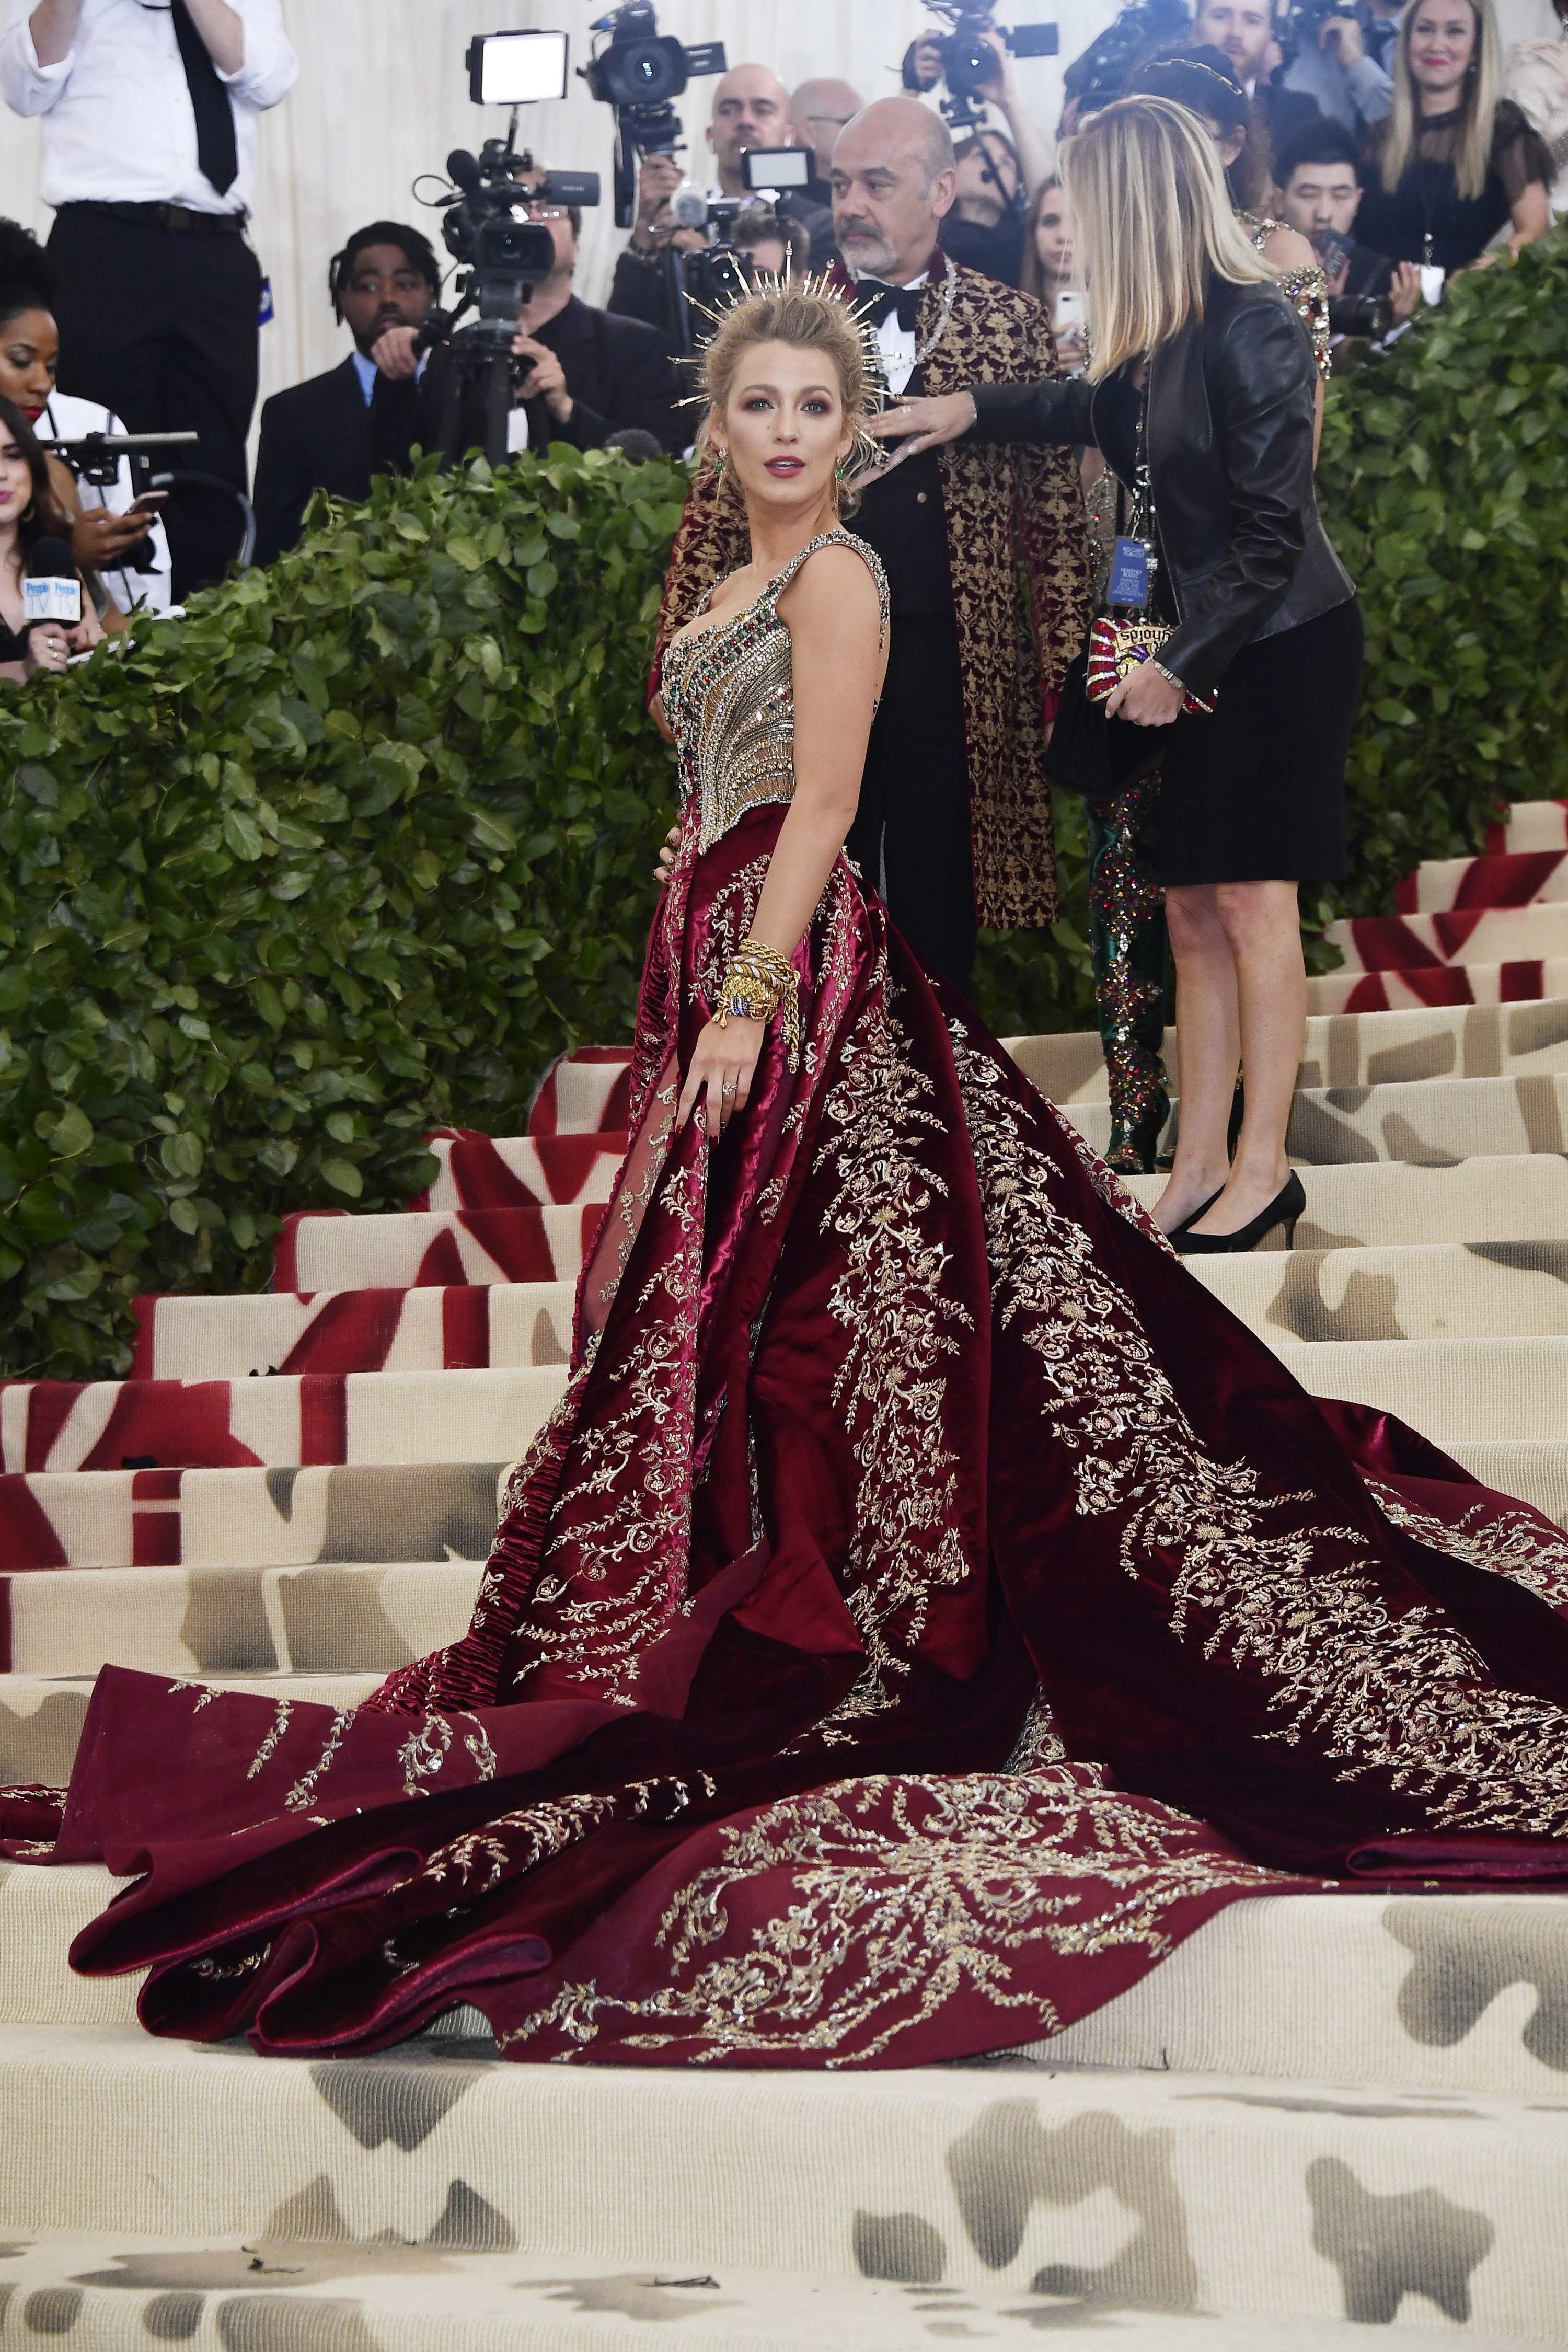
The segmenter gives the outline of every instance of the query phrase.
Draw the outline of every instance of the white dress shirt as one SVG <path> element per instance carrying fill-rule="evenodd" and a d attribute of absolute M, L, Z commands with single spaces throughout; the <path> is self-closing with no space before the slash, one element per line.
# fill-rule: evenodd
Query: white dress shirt
<path fill-rule="evenodd" d="M 877 331 L 889 392 L 897 397 L 904 392 L 914 371 L 918 346 L 915 330 L 901 327 L 896 311 L 890 311 Z M 930 272 L 925 270 L 904 289 L 923 288 L 928 281 Z"/>
<path fill-rule="evenodd" d="M 220 196 L 199 168 L 194 110 L 169 7 L 136 0 L 83 0 L 74 44 L 63 60 L 40 67 L 28 22 L 37 0 L 9 0 L 7 28 L 0 38 L 0 91 L 14 112 L 45 117 L 41 197 L 52 207 L 80 201 L 164 203 L 214 215 L 249 210 L 254 184 L 257 115 L 284 98 L 299 74 L 298 59 L 284 33 L 280 0 L 228 0 L 244 25 L 244 60 L 237 74 L 218 73 L 233 101 L 238 170 L 232 186 Z"/>
<path fill-rule="evenodd" d="M 101 574 L 109 595 L 121 611 L 129 612 L 139 603 L 157 613 L 167 613 L 172 605 L 171 561 L 163 522 L 158 518 L 149 526 L 155 567 L 151 572 L 134 572 L 118 565 Z M 113 413 L 102 405 L 56 391 L 52 393 L 34 428 L 42 439 L 76 439 L 95 432 L 121 436 L 128 430 Z M 121 457 L 116 481 L 101 487 L 79 479 L 76 489 L 83 510 L 101 508 L 117 514 L 129 510 L 134 496 L 129 457 Z"/>

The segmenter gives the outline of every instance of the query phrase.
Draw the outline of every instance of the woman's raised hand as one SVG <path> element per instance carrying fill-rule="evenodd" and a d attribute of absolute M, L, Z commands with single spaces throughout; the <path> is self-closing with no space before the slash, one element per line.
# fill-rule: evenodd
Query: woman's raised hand
<path fill-rule="evenodd" d="M 699 1123 L 712 1141 L 721 1135 L 731 1118 L 745 1106 L 767 1024 L 731 1013 L 723 1028 L 710 1019 L 700 1034 L 686 1075 L 677 1110 L 676 1129 L 682 1129 L 695 1108 Z"/>
<path fill-rule="evenodd" d="M 900 400 L 896 405 L 867 420 L 866 431 L 881 442 L 896 441 L 901 444 L 889 458 L 889 467 L 921 451 L 957 439 L 973 426 L 978 415 L 974 401 L 968 390 L 952 394 Z"/>

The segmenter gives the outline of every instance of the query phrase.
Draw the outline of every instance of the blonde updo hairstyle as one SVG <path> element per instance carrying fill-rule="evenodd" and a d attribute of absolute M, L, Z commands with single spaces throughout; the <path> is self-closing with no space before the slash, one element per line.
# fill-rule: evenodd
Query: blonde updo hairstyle
<path fill-rule="evenodd" d="M 865 432 L 863 420 L 877 405 L 861 333 L 845 303 L 834 295 L 807 286 L 788 284 L 753 293 L 726 310 L 701 359 L 701 383 L 710 406 L 696 440 L 700 467 L 716 473 L 719 463 L 710 431 L 712 418 L 727 405 L 745 352 L 755 346 L 773 342 L 821 352 L 838 381 L 846 415 L 855 426 L 855 442 L 844 464 L 849 468 L 879 457 L 879 446 Z M 850 515 L 859 502 L 852 483 L 835 478 L 834 493 L 837 511 Z M 726 472 L 719 481 L 720 495 L 741 501 L 732 476 Z"/>

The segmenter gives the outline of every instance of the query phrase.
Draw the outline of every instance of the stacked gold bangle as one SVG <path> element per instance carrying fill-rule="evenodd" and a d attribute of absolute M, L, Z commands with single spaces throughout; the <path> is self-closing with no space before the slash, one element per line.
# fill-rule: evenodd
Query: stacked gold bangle
<path fill-rule="evenodd" d="M 714 1018 L 718 1027 L 726 1028 L 730 1015 L 765 1022 L 782 1010 L 781 1028 L 791 1070 L 798 1069 L 801 1042 L 796 973 L 788 959 L 765 943 L 749 936 L 742 940 L 731 961 L 719 992 Z"/>

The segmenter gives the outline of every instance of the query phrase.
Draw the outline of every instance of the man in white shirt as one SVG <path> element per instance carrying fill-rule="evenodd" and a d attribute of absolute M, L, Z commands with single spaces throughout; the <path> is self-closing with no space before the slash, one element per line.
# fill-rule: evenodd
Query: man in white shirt
<path fill-rule="evenodd" d="M 246 439 L 257 393 L 261 271 L 244 233 L 254 179 L 256 117 L 284 97 L 299 72 L 277 0 L 11 0 L 0 47 L 0 91 L 16 113 L 44 116 L 43 199 L 58 210 L 48 247 L 63 276 L 61 383 L 68 394 L 109 406 L 134 431 L 195 429 L 202 436 L 194 469 L 246 488 Z M 172 497 L 167 516 L 176 598 L 220 578 L 238 546 L 240 520 L 232 499 L 195 486 Z"/>

